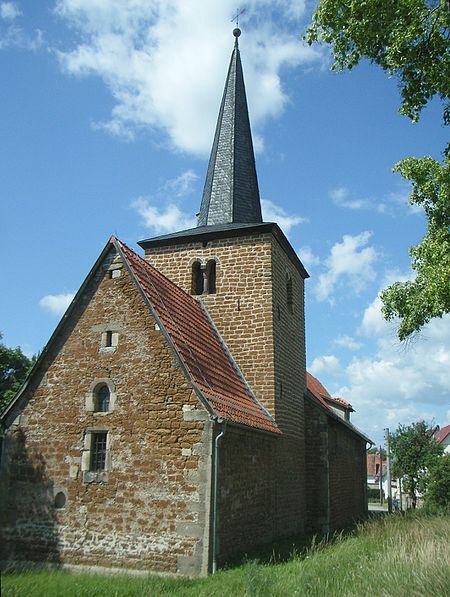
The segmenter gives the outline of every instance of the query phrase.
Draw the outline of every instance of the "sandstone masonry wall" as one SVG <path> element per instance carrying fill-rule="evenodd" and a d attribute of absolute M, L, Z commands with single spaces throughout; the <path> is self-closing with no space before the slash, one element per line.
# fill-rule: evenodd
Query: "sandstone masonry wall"
<path fill-rule="evenodd" d="M 367 482 L 366 456 L 365 441 L 343 425 L 329 418 L 328 425 L 329 464 L 330 476 L 330 524 L 331 530 L 342 528 L 367 514 L 366 488 Z"/>
<path fill-rule="evenodd" d="M 328 417 L 320 408 L 312 403 L 309 399 L 305 398 L 305 418 L 306 422 L 305 431 L 306 461 L 306 491 L 307 515 L 306 530 L 308 534 L 319 533 L 327 533 L 329 529 L 329 471 L 328 448 Z"/>
<path fill-rule="evenodd" d="M 219 563 L 224 563 L 237 554 L 243 554 L 262 544 L 270 542 L 277 537 L 276 497 L 272 487 L 276 478 L 276 466 L 275 451 L 279 438 L 264 434 L 228 426 L 220 445 L 218 492 L 217 508 L 218 512 L 217 527 L 218 534 L 217 557 Z"/>
<path fill-rule="evenodd" d="M 67 323 L 17 410 L 18 417 L 9 430 L 5 441 L 1 472 L 0 547 L 2 560 L 49 560 L 72 564 L 136 568 L 190 574 L 206 574 L 209 535 L 210 467 L 212 424 L 175 359 L 173 354 L 126 270 L 122 268 L 120 277 L 109 278 L 106 271 L 112 259 L 112 253 L 86 290 L 78 308 Z M 100 474 L 86 473 L 86 435 L 91 429 L 108 431 L 107 471 Z M 88 410 L 96 380 L 107 380 L 113 390 L 115 408 L 109 413 L 95 413 Z M 117 347 L 101 348 L 101 335 L 107 328 L 119 333 Z M 65 496 L 65 505 L 57 509 L 54 497 Z"/>

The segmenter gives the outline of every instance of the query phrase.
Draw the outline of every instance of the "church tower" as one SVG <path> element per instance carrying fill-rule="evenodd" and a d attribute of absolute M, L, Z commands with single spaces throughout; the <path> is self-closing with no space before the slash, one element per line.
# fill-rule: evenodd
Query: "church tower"
<path fill-rule="evenodd" d="M 304 395 L 306 388 L 304 300 L 304 281 L 309 275 L 277 223 L 263 222 L 243 74 L 238 43 L 240 29 L 234 29 L 235 42 L 226 79 L 196 228 L 186 230 L 141 241 L 139 245 L 145 250 L 145 258 L 166 276 L 203 303 L 258 400 L 275 419 L 282 432 L 275 455 L 279 475 L 277 495 L 277 528 L 281 535 L 302 532 L 305 514 L 304 495 Z"/>

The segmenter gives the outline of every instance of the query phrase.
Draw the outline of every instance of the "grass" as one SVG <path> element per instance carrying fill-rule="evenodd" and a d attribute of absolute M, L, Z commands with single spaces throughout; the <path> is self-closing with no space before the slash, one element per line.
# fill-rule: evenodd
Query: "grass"
<path fill-rule="evenodd" d="M 361 597 L 448 596 L 450 592 L 450 516 L 428 516 L 421 512 L 404 515 L 396 514 L 371 520 L 359 526 L 349 536 L 337 535 L 328 541 L 314 542 L 300 554 L 293 554 L 288 562 L 267 564 L 252 560 L 237 568 L 222 571 L 205 579 L 181 579 L 154 577 L 107 576 L 74 574 L 58 572 L 3 573 L 1 585 L 3 596 L 60 596 L 69 597 L 96 596 L 144 596 L 221 597 L 225 596 L 282 597 L 298 595 L 317 596 Z"/>

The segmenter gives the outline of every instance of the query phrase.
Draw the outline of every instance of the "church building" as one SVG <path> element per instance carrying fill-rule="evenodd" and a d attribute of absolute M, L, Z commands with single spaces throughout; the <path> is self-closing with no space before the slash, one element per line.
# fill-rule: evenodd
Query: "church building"
<path fill-rule="evenodd" d="M 33 368 L 28 379 L 1 417 L 5 431 L 0 473 L 0 558 L 3 563 L 46 562 L 68 566 L 165 572 L 186 575 L 206 575 L 238 555 L 285 537 L 334 531 L 366 514 L 366 450 L 369 440 L 350 423 L 351 405 L 336 402 L 314 377 L 307 377 L 305 358 L 304 284 L 309 275 L 277 223 L 263 222 L 238 39 L 241 30 L 234 29 L 235 43 L 228 70 L 196 228 L 139 241 L 144 256 L 140 256 L 115 237 L 110 238 Z"/>

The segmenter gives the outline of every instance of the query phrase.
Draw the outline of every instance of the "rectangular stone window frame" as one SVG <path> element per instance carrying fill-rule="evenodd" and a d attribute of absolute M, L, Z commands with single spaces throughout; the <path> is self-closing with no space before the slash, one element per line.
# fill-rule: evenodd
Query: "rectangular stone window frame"
<path fill-rule="evenodd" d="M 111 279 L 117 278 L 121 276 L 121 271 L 124 265 L 120 262 L 116 262 L 111 264 L 108 269 L 108 277 Z"/>
<path fill-rule="evenodd" d="M 119 333 L 116 331 L 110 330 L 106 330 L 102 332 L 101 336 L 100 351 L 103 352 L 114 352 L 117 348 L 119 341 Z"/>
<path fill-rule="evenodd" d="M 111 444 L 111 432 L 103 427 L 90 427 L 85 430 L 83 442 L 83 446 L 81 458 L 81 469 L 83 476 L 83 481 L 87 483 L 96 482 L 108 482 L 108 474 L 111 469 L 111 452 L 110 448 Z M 94 454 L 93 452 L 95 445 L 95 438 L 98 438 L 100 434 L 106 434 L 106 453 L 104 457 L 104 468 L 100 470 L 92 470 L 93 458 Z"/>

